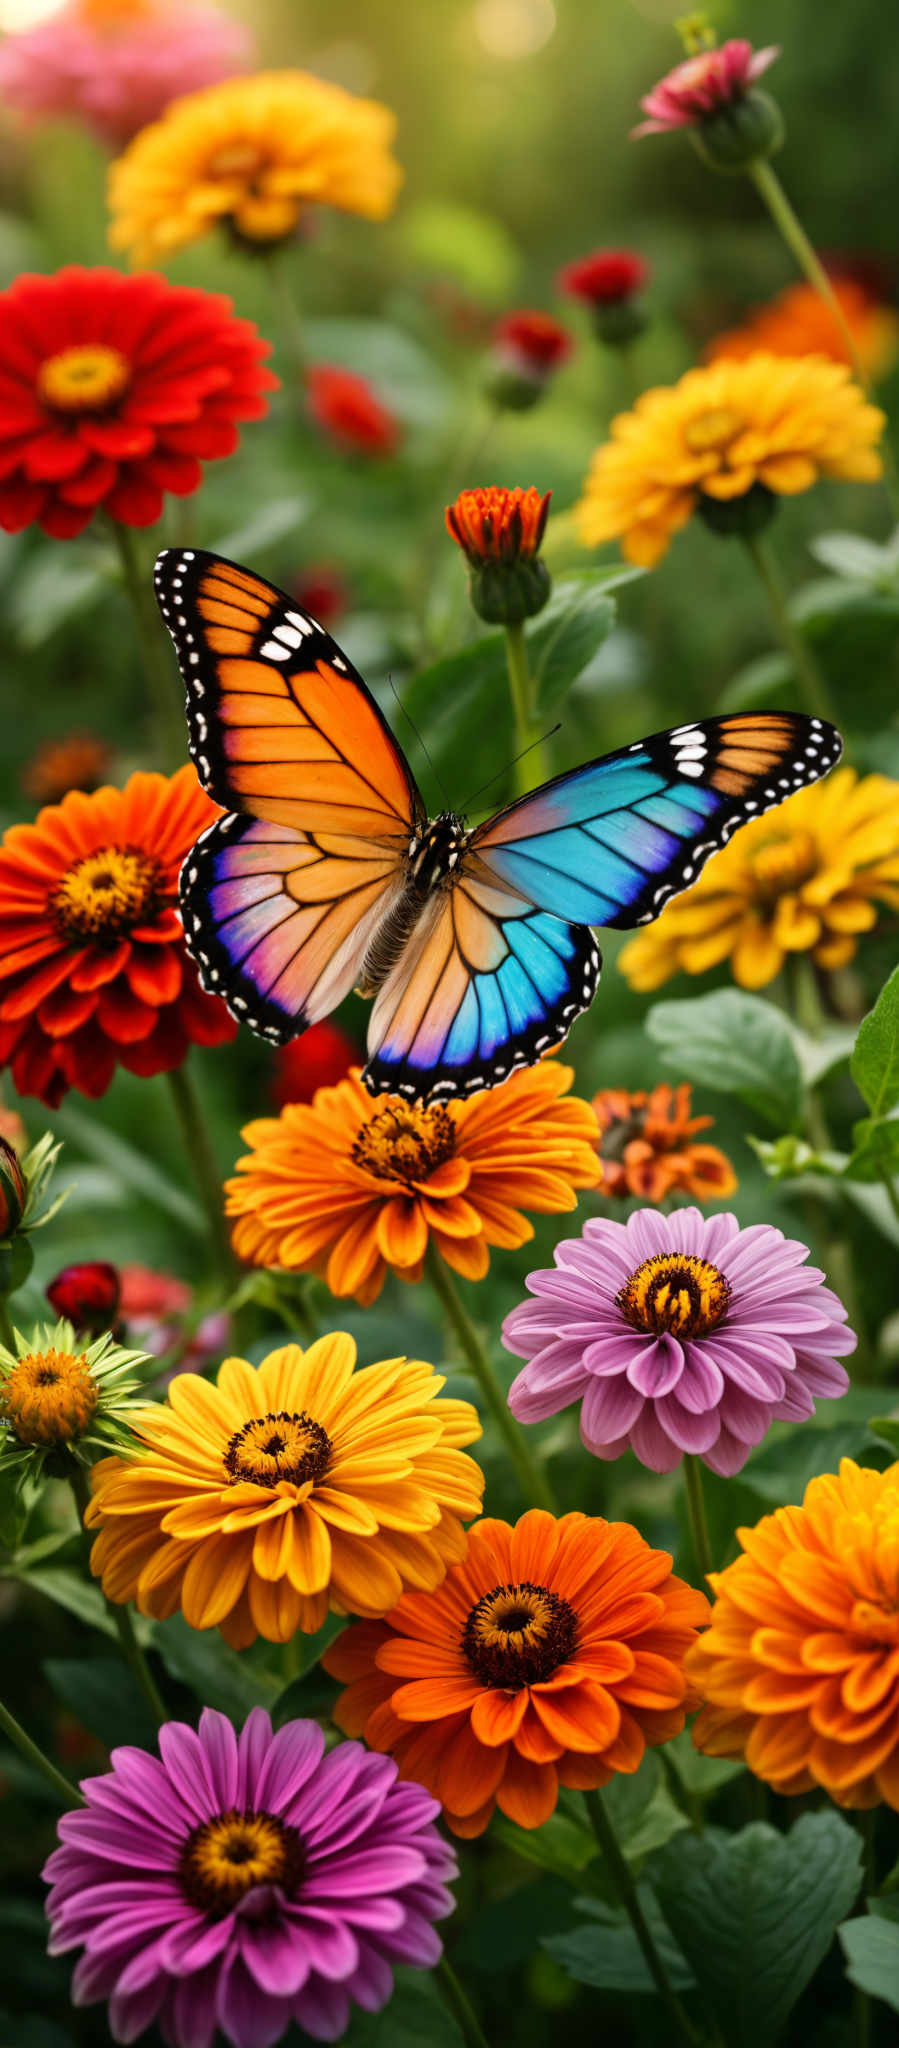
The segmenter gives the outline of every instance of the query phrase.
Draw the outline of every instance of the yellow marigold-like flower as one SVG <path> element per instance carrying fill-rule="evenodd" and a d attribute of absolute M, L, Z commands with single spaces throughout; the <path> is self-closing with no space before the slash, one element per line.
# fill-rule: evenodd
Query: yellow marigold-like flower
<path fill-rule="evenodd" d="M 108 1333 L 85 1345 L 76 1338 L 72 1323 L 62 1319 L 54 1325 L 37 1326 L 27 1337 L 15 1329 L 11 1346 L 0 1345 L 0 1473 L 16 1467 L 18 1484 L 40 1471 L 48 1454 L 64 1450 L 79 1464 L 88 1465 L 87 1446 L 105 1447 L 129 1441 L 129 1425 L 139 1404 L 133 1397 L 139 1386 L 138 1368 L 146 1362 L 146 1353 L 119 1348 Z"/>
<path fill-rule="evenodd" d="M 841 1807 L 869 1808 L 882 1801 L 899 1810 L 899 1462 L 883 1473 L 860 1467 L 846 1457 L 838 1473 L 813 1478 L 800 1507 L 781 1508 L 738 1534 L 743 1553 L 722 1572 L 708 1575 L 715 1596 L 710 1628 L 686 1655 L 686 1672 L 707 1702 L 693 1728 L 694 1744 L 706 1754 L 743 1757 L 753 1773 L 787 1796 L 823 1787 Z"/>
<path fill-rule="evenodd" d="M 769 302 L 751 310 L 740 324 L 714 337 L 704 351 L 707 362 L 725 357 L 742 359 L 762 349 L 779 356 L 794 357 L 817 353 L 845 363 L 849 361 L 846 339 L 840 323 L 817 289 L 803 281 L 796 281 Z M 866 379 L 877 381 L 889 373 L 899 354 L 899 314 L 856 278 L 838 274 L 829 281 L 853 342 L 857 362 Z"/>
<path fill-rule="evenodd" d="M 140 132 L 109 171 L 110 245 L 128 251 L 136 264 L 164 262 L 172 251 L 198 239 L 222 222 L 242 239 L 264 247 L 291 235 L 308 204 L 326 204 L 379 221 L 390 214 L 403 173 L 390 151 L 396 120 L 388 108 L 300 70 L 284 70 L 224 81 L 173 101 L 159 120 Z"/>
<path fill-rule="evenodd" d="M 618 964 L 633 988 L 652 991 L 680 971 L 698 975 L 728 959 L 735 982 L 754 990 L 770 983 L 791 953 L 808 952 L 823 969 L 840 968 L 855 956 L 858 936 L 876 924 L 876 902 L 899 908 L 899 783 L 877 773 L 859 779 L 853 769 L 844 767 L 748 824 L 708 862 L 699 881 L 666 907 L 657 921 L 624 946 Z"/>
<path fill-rule="evenodd" d="M 213 1385 L 193 1373 L 178 1374 L 169 1385 L 166 1404 L 145 1407 L 133 1421 L 143 1448 L 133 1459 L 106 1458 L 94 1467 L 86 1526 L 100 1529 L 90 1562 L 108 1597 L 119 1604 L 135 1599 L 141 1612 L 162 1620 L 180 1609 L 192 1628 L 217 1627 L 232 1647 L 246 1647 L 258 1634 L 276 1643 L 320 1628 L 329 1610 L 377 1618 L 392 1607 L 406 1588 L 433 1589 L 466 1550 L 462 1522 L 478 1514 L 484 1482 L 480 1469 L 461 1449 L 482 1434 L 475 1409 L 467 1402 L 438 1397 L 446 1381 L 424 1362 L 396 1357 L 355 1371 L 356 1347 L 349 1335 L 335 1332 L 303 1350 L 292 1343 L 272 1352 L 255 1368 L 238 1357 L 225 1360 Z"/>
<path fill-rule="evenodd" d="M 242 1131 L 251 1151 L 237 1162 L 237 1177 L 226 1183 L 226 1213 L 234 1219 L 234 1250 L 256 1265 L 318 1272 L 336 1296 L 352 1295 L 365 1306 L 379 1295 L 388 1268 L 407 1281 L 419 1281 L 429 1240 L 447 1264 L 468 1279 L 481 1279 L 488 1270 L 490 1246 L 519 1247 L 534 1234 L 522 1209 L 552 1214 L 576 1207 L 575 1189 L 596 1185 L 602 1171 L 595 1151 L 599 1131 L 592 1107 L 577 1098 L 562 1099 L 574 1078 L 572 1069 L 550 1060 L 461 1102 L 423 1106 L 367 1093 L 356 1068 L 333 1088 L 319 1088 L 311 1104 L 287 1104 L 277 1119 L 261 1119 Z"/>
<path fill-rule="evenodd" d="M 650 568 L 665 554 L 672 538 L 696 510 L 744 497 L 760 486 L 772 496 L 801 494 L 823 476 L 865 481 L 879 477 L 883 466 L 876 448 L 886 419 L 851 380 L 847 366 L 816 356 L 789 358 L 758 352 L 741 361 L 726 359 L 689 371 L 675 386 L 651 388 L 612 422 L 611 439 L 596 451 L 575 516 L 581 539 L 589 547 L 619 537 L 625 557 Z"/>

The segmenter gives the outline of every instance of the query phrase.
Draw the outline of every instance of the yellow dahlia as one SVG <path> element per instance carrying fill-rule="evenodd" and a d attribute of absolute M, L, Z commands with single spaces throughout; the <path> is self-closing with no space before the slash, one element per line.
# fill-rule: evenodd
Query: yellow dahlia
<path fill-rule="evenodd" d="M 232 1240 L 239 1256 L 259 1266 L 318 1272 L 333 1293 L 369 1304 L 379 1295 L 388 1268 L 410 1283 L 420 1280 L 429 1240 L 445 1263 L 468 1279 L 482 1279 L 489 1266 L 489 1247 L 516 1248 L 534 1235 L 523 1210 L 550 1214 L 575 1208 L 577 1189 L 597 1184 L 602 1170 L 595 1151 L 600 1129 L 588 1103 L 566 1096 L 574 1070 L 548 1059 L 537 1066 L 514 1074 L 499 1088 L 479 1092 L 463 1101 L 424 1106 L 366 1092 L 356 1068 L 333 1088 L 319 1088 L 311 1104 L 287 1103 L 277 1119 L 261 1119 L 243 1128 L 250 1152 L 237 1161 L 235 1178 L 226 1183 L 226 1214 L 235 1220 Z"/>
<path fill-rule="evenodd" d="M 840 1806 L 867 1808 L 883 1801 L 899 1810 L 899 1463 L 882 1473 L 860 1467 L 846 1457 L 838 1473 L 813 1478 L 800 1507 L 781 1508 L 738 1534 L 743 1553 L 722 1572 L 708 1575 L 715 1596 L 710 1628 L 686 1655 L 686 1672 L 707 1702 L 692 1730 L 696 1747 L 711 1755 L 744 1756 L 748 1767 L 780 1793 L 797 1794 L 822 1786 Z"/>
<path fill-rule="evenodd" d="M 410 1588 L 431 1591 L 466 1550 L 462 1522 L 479 1513 L 484 1480 L 478 1466 L 459 1449 L 482 1434 L 476 1412 L 468 1402 L 437 1397 L 446 1381 L 424 1362 L 396 1357 L 355 1371 L 356 1347 L 349 1335 L 335 1332 L 303 1350 L 292 1343 L 272 1352 L 255 1368 L 238 1357 L 223 1362 L 214 1385 L 189 1372 L 171 1381 L 165 1405 L 146 1406 L 132 1418 L 140 1448 L 132 1459 L 105 1458 L 92 1468 L 93 1497 L 84 1517 L 87 1528 L 99 1528 L 90 1563 L 108 1598 L 120 1604 L 134 1599 L 142 1613 L 162 1620 L 177 1611 L 197 1630 L 217 1626 L 232 1647 L 246 1647 L 259 1634 L 274 1642 L 319 1629 L 329 1610 L 379 1618 Z"/>
<path fill-rule="evenodd" d="M 772 496 L 801 494 L 823 476 L 865 481 L 879 477 L 883 466 L 876 449 L 886 418 L 851 380 L 847 366 L 816 355 L 790 358 L 759 352 L 739 361 L 726 358 L 688 372 L 675 386 L 651 388 L 611 424 L 611 439 L 596 451 L 575 516 L 581 539 L 589 547 L 618 537 L 628 560 L 650 568 L 665 554 L 673 534 L 710 501 L 720 506 L 759 489 Z"/>
<path fill-rule="evenodd" d="M 378 220 L 390 214 L 403 173 L 389 150 L 395 130 L 394 114 L 379 103 L 359 97 L 303 71 L 286 69 L 225 81 L 176 99 L 158 120 L 139 133 L 109 171 L 110 246 L 128 251 L 136 264 L 164 262 L 171 252 L 202 237 L 221 222 L 239 237 L 259 246 L 272 245 L 292 234 L 308 204 L 325 204 Z"/>
<path fill-rule="evenodd" d="M 790 954 L 809 951 L 819 967 L 835 970 L 854 956 L 859 935 L 875 926 L 877 902 L 899 909 L 899 783 L 876 773 L 859 779 L 853 769 L 844 767 L 748 824 L 708 862 L 699 881 L 665 908 L 657 921 L 624 946 L 618 964 L 633 988 L 653 991 L 680 970 L 697 975 L 729 959 L 734 980 L 745 989 L 757 989 L 772 981 Z"/>

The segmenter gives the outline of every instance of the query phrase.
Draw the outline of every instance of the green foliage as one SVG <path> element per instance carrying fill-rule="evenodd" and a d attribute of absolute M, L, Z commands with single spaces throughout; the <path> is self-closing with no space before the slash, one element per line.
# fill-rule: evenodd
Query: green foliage
<path fill-rule="evenodd" d="M 659 1003 L 647 1015 L 647 1033 L 657 1047 L 668 1070 L 721 1093 L 734 1095 L 779 1130 L 793 1126 L 800 1112 L 802 1076 L 793 1033 L 785 1015 L 764 999 L 732 989 L 693 998 Z"/>
<path fill-rule="evenodd" d="M 400 1968 L 396 1974 L 396 1987 L 389 2003 L 381 2012 L 372 2014 L 356 2011 L 346 2032 L 341 2038 L 347 2048 L 464 2048 L 465 2036 L 432 1974 Z"/>
<path fill-rule="evenodd" d="M 852 1075 L 874 1118 L 882 1118 L 899 1105 L 899 969 L 897 967 L 883 988 L 873 1009 L 864 1019 L 859 1029 L 851 1062 Z"/>
<path fill-rule="evenodd" d="M 228 1715 L 239 1726 L 255 1705 L 271 1710 L 282 1686 L 274 1674 L 254 1664 L 227 1645 L 216 1630 L 200 1631 L 191 1629 L 180 1614 L 153 1627 L 153 1645 L 158 1651 L 166 1668 L 193 1691 L 199 1701 Z"/>
<path fill-rule="evenodd" d="M 899 1917 L 877 1910 L 878 1904 L 883 1905 L 888 1902 L 869 1901 L 869 1913 L 844 1922 L 837 1930 L 846 1960 L 846 1974 L 850 1982 L 860 1991 L 886 2004 L 899 2013 Z"/>
<path fill-rule="evenodd" d="M 803 1815 L 785 1836 L 763 1823 L 754 1823 L 731 1836 L 718 1829 L 676 1839 L 654 1860 L 652 1878 L 665 1918 L 691 1966 L 706 2002 L 733 2048 L 754 2048 L 777 2039 L 802 1991 L 826 1955 L 839 1922 L 856 1897 L 861 1879 L 861 1846 L 855 1830 L 834 1811 Z"/>
<path fill-rule="evenodd" d="M 576 1901 L 581 1911 L 590 1915 L 589 1923 L 566 1934 L 549 1937 L 542 1945 L 575 1981 L 598 1989 L 656 1995 L 656 1988 L 632 1925 L 620 1909 L 588 1898 Z M 669 1981 L 675 1990 L 690 1989 L 695 1981 L 694 1972 L 665 1920 L 653 1890 L 646 1884 L 638 1888 L 639 1900 Z"/>
<path fill-rule="evenodd" d="M 149 1749 L 155 1748 L 156 1725 L 147 1705 L 127 1667 L 118 1659 L 92 1656 L 79 1659 L 46 1659 L 42 1668 L 54 1693 L 84 1727 L 97 1736 L 110 1749 L 119 1744 L 132 1744 Z"/>

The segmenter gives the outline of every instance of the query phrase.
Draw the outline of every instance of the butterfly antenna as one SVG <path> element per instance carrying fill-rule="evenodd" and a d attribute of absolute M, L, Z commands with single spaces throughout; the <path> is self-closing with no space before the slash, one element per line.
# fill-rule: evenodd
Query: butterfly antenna
<path fill-rule="evenodd" d="M 434 776 L 440 790 L 444 805 L 448 811 L 452 808 L 440 775 L 422 734 L 403 704 L 392 677 L 388 675 L 388 682 L 399 711 L 415 735 Z"/>
<path fill-rule="evenodd" d="M 531 751 L 541 746 L 561 729 L 561 721 L 540 737 L 529 743 L 527 747 L 500 768 L 470 796 L 462 807 L 462 816 L 466 815 L 471 805 L 488 789 Z"/>

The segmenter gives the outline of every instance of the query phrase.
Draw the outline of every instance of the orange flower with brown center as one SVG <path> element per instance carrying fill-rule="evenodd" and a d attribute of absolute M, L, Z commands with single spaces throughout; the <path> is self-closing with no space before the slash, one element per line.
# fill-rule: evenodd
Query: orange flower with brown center
<path fill-rule="evenodd" d="M 685 1082 L 675 1089 L 662 1083 L 651 1091 L 601 1090 L 592 1101 L 600 1128 L 599 1154 L 602 1164 L 601 1194 L 621 1198 L 633 1196 L 658 1204 L 674 1191 L 690 1194 L 701 1201 L 727 1197 L 736 1190 L 737 1180 L 729 1160 L 717 1146 L 693 1143 L 694 1134 L 713 1125 L 710 1116 L 690 1117 L 691 1089 Z"/>
<path fill-rule="evenodd" d="M 250 1152 L 237 1162 L 236 1177 L 226 1184 L 226 1213 L 234 1219 L 233 1242 L 238 1255 L 254 1264 L 320 1273 L 336 1296 L 352 1295 L 365 1306 L 378 1297 L 388 1268 L 407 1281 L 419 1281 L 429 1240 L 445 1263 L 470 1280 L 487 1273 L 490 1246 L 519 1247 L 534 1234 L 524 1210 L 550 1214 L 574 1209 L 577 1189 L 594 1185 L 599 1178 L 596 1117 L 587 1102 L 566 1095 L 574 1072 L 555 1061 L 516 1073 L 498 1089 L 481 1091 L 463 1102 L 423 1106 L 367 1093 L 356 1068 L 333 1088 L 319 1088 L 311 1104 L 287 1104 L 277 1119 L 261 1119 L 243 1129 Z"/>
<path fill-rule="evenodd" d="M 418 1780 L 443 1802 L 447 1823 L 457 1835 L 476 1836 L 486 1828 L 495 1806 L 524 1829 L 540 1827 L 555 1809 L 559 1786 L 593 1790 L 619 1772 L 636 1772 L 647 1747 L 664 1742 L 682 1730 L 688 1702 L 683 1658 L 708 1614 L 707 1599 L 672 1574 L 669 1554 L 651 1549 L 633 1526 L 572 1513 L 558 1520 L 542 1510 L 530 1510 L 514 1526 L 487 1518 L 470 1529 L 466 1554 L 435 1592 L 405 1594 L 384 1621 L 353 1626 L 331 1646 L 322 1662 L 331 1674 L 348 1682 L 333 1713 L 338 1727 L 397 1757 L 401 1776 Z"/>
<path fill-rule="evenodd" d="M 693 1730 L 696 1747 L 711 1755 L 744 1756 L 748 1767 L 780 1793 L 795 1794 L 822 1786 L 841 1807 L 871 1807 L 882 1801 L 899 1810 L 899 1462 L 883 1473 L 859 1467 L 846 1457 L 838 1472 L 811 1480 L 801 1507 L 781 1508 L 738 1534 L 744 1554 L 709 1580 L 715 1595 L 710 1628 L 687 1657 L 687 1671 L 706 1702 Z"/>

